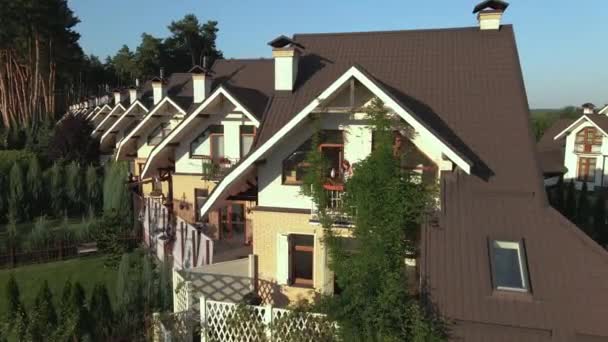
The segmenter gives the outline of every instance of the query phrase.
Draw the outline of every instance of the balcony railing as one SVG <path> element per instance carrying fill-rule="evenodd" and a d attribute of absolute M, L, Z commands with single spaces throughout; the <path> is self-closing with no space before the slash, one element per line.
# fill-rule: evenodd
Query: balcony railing
<path fill-rule="evenodd" d="M 239 159 L 237 158 L 228 158 L 224 157 L 215 159 L 208 157 L 202 158 L 202 172 L 204 180 L 211 180 L 216 181 L 222 179 L 225 175 L 229 173 L 232 168 L 238 163 Z"/>
<path fill-rule="evenodd" d="M 601 145 L 595 144 L 575 144 L 574 151 L 575 153 L 590 154 L 597 154 L 601 153 Z"/>
<path fill-rule="evenodd" d="M 330 185 L 328 184 L 324 186 L 325 190 L 325 199 L 326 207 L 324 211 L 326 216 L 331 220 L 333 225 L 340 226 L 351 226 L 353 222 L 353 218 L 349 210 L 345 210 L 343 198 L 345 193 L 343 185 Z M 310 222 L 319 222 L 321 218 L 319 208 L 314 202 L 311 209 L 311 215 Z"/>

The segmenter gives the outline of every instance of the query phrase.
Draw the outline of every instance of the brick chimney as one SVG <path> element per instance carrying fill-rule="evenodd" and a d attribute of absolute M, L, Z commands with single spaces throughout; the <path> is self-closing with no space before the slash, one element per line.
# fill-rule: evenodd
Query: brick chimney
<path fill-rule="evenodd" d="M 476 13 L 479 24 L 480 30 L 499 30 L 501 25 L 502 16 L 509 5 L 507 2 L 499 0 L 487 0 L 480 3 L 474 8 L 473 13 Z"/>

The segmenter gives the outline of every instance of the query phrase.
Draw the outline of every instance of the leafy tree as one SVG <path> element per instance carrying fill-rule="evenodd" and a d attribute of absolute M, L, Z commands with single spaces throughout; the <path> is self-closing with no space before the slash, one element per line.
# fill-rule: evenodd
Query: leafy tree
<path fill-rule="evenodd" d="M 94 322 L 92 334 L 93 334 L 94 340 L 103 341 L 110 339 L 113 329 L 113 312 L 107 288 L 104 284 L 96 284 L 93 288 L 89 305 L 91 316 L 91 321 Z"/>
<path fill-rule="evenodd" d="M 89 165 L 87 168 L 85 177 L 87 202 L 89 203 L 89 208 L 95 212 L 101 207 L 102 193 L 101 194 L 100 182 L 98 177 L 97 170 L 93 165 Z"/>
<path fill-rule="evenodd" d="M 593 233 L 591 230 L 592 227 L 589 226 L 590 208 L 589 204 L 587 183 L 583 182 L 582 188 L 579 194 L 578 206 L 575 217 L 575 223 L 590 236 L 593 237 Z"/>
<path fill-rule="evenodd" d="M 605 190 L 598 190 L 596 198 L 594 205 L 593 224 L 593 231 L 596 235 L 596 240 L 600 245 L 605 246 L 608 242 L 608 227 L 606 221 L 606 194 Z"/>
<path fill-rule="evenodd" d="M 47 177 L 48 191 L 51 201 L 50 205 L 54 216 L 58 216 L 65 208 L 64 197 L 65 199 L 64 178 L 64 169 L 60 163 L 54 163 L 52 167 L 47 171 Z"/>
<path fill-rule="evenodd" d="M 135 58 L 138 77 L 147 78 L 154 75 L 157 75 L 160 69 L 166 53 L 164 50 L 165 48 L 161 39 L 155 37 L 144 32 L 141 37 L 141 42 L 136 51 Z"/>
<path fill-rule="evenodd" d="M 356 213 L 352 210 L 345 211 L 354 216 L 354 226 L 352 230 L 352 240 L 348 242 L 334 232 L 331 220 L 322 219 L 325 235 L 325 241 L 331 261 L 329 267 L 335 273 L 337 282 L 342 291 L 340 295 L 324 298 L 324 306 L 331 318 L 337 320 L 343 340 L 398 341 L 418 341 L 441 340 L 445 337 L 443 326 L 435 321 L 433 314 L 425 310 L 416 298 L 408 292 L 407 270 L 404 261 L 416 248 L 416 243 L 422 221 L 434 208 L 435 188 L 418 181 L 414 173 L 402 170 L 398 159 L 393 152 L 393 132 L 396 122 L 391 121 L 382 102 L 376 98 L 366 110 L 375 133 L 375 148 L 366 159 L 358 163 L 357 170 L 345 185 L 344 208 L 356 208 Z M 314 202 L 321 203 L 325 193 L 321 184 L 325 181 L 325 177 L 316 177 L 312 192 Z M 328 217 L 324 206 L 319 206 L 320 217 Z M 408 312 L 418 312 L 418 319 L 408 316 Z M 347 246 L 356 245 L 355 252 Z M 312 163 L 310 169 L 317 169 Z"/>
<path fill-rule="evenodd" d="M 15 220 L 19 221 L 26 218 L 27 213 L 24 212 L 23 208 L 25 196 L 25 188 L 23 180 L 23 176 L 22 171 L 18 163 L 14 163 L 11 169 L 10 174 L 9 203 L 9 213 Z"/>
<path fill-rule="evenodd" d="M 574 180 L 570 180 L 567 187 L 566 192 L 565 209 L 564 207 L 565 216 L 574 223 L 577 211 L 576 194 L 576 190 Z"/>
<path fill-rule="evenodd" d="M 42 212 L 41 206 L 42 208 L 44 205 L 43 197 L 44 193 L 43 175 L 37 158 L 31 158 L 28 168 L 27 179 L 27 186 L 30 203 L 29 208 L 30 206 L 31 216 L 38 215 Z"/>
<path fill-rule="evenodd" d="M 49 156 L 52 161 L 65 161 L 67 162 L 76 161 L 82 165 L 87 165 L 91 163 L 97 163 L 99 159 L 99 141 L 91 136 L 93 129 L 91 122 L 82 116 L 68 116 L 56 125 L 49 147 Z"/>
<path fill-rule="evenodd" d="M 71 209 L 75 212 L 82 212 L 82 203 L 83 201 L 82 194 L 84 191 L 82 179 L 82 175 L 80 165 L 76 161 L 72 161 L 66 168 L 66 173 L 65 188 L 67 197 L 70 201 L 71 205 L 70 204 Z"/>

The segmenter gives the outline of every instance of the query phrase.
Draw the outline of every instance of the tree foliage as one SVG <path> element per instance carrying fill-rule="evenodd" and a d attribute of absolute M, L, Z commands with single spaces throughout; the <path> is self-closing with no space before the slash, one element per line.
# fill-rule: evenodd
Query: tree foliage
<path fill-rule="evenodd" d="M 578 206 L 576 212 L 574 222 L 590 236 L 593 237 L 592 227 L 589 224 L 590 212 L 590 208 L 588 196 L 588 189 L 587 182 L 582 182 L 582 186 L 581 190 L 579 194 Z"/>
<path fill-rule="evenodd" d="M 19 163 L 14 163 L 11 169 L 10 174 L 9 201 L 9 216 L 13 217 L 18 222 L 24 219 L 26 219 L 25 215 L 26 213 L 23 209 L 24 202 L 25 196 L 25 185 L 23 179 L 23 173 Z"/>
<path fill-rule="evenodd" d="M 564 207 L 565 216 L 573 222 L 575 222 L 576 215 L 577 209 L 576 194 L 576 190 L 574 180 L 570 180 L 567 187 L 566 192 L 565 209 Z"/>
<path fill-rule="evenodd" d="M 369 156 L 358 164 L 353 176 L 345 184 L 344 206 L 353 217 L 352 240 L 347 240 L 335 233 L 330 221 L 324 220 L 325 242 L 330 258 L 329 268 L 335 273 L 337 283 L 342 292 L 338 295 L 325 298 L 324 306 L 331 318 L 338 320 L 343 340 L 382 341 L 442 340 L 443 336 L 442 328 L 408 290 L 407 268 L 404 261 L 415 251 L 421 223 L 433 206 L 435 193 L 434 187 L 415 180 L 415 174 L 401 169 L 398 158 L 393 153 L 393 132 L 396 122 L 390 119 L 389 114 L 380 100 L 376 99 L 366 111 L 375 135 L 375 147 Z M 317 186 L 319 192 L 311 192 L 317 203 L 323 203 L 319 200 L 323 195 L 322 186 Z M 311 152 L 313 157 L 310 169 L 315 170 L 315 153 Z M 323 207 L 319 207 L 321 216 L 325 215 Z M 321 183 L 325 179 L 316 179 Z"/>
<path fill-rule="evenodd" d="M 99 141 L 91 136 L 93 129 L 91 122 L 80 116 L 70 116 L 65 117 L 55 128 L 49 147 L 49 156 L 52 161 L 64 161 L 68 162 L 75 161 L 83 165 L 87 165 L 93 163 L 97 163 L 99 159 Z"/>
<path fill-rule="evenodd" d="M 45 207 L 44 200 L 44 190 L 43 177 L 39 162 L 37 158 L 31 158 L 29 164 L 27 174 L 27 183 L 29 206 L 32 216 L 42 214 L 42 208 Z"/>
<path fill-rule="evenodd" d="M 606 191 L 602 189 L 597 191 L 597 195 L 595 200 L 593 212 L 593 231 L 595 234 L 596 241 L 601 245 L 605 247 L 608 243 L 608 228 L 606 220 Z"/>
<path fill-rule="evenodd" d="M 102 201 L 102 197 L 101 186 L 96 167 L 91 164 L 87 167 L 85 176 L 86 194 L 86 198 L 89 205 L 89 209 L 94 213 L 100 210 L 100 205 Z"/>
<path fill-rule="evenodd" d="M 73 161 L 67 165 L 65 175 L 65 186 L 66 196 L 69 201 L 69 209 L 74 213 L 80 213 L 84 210 L 82 205 L 85 198 L 81 195 L 84 193 L 83 180 L 81 168 L 77 161 Z"/>

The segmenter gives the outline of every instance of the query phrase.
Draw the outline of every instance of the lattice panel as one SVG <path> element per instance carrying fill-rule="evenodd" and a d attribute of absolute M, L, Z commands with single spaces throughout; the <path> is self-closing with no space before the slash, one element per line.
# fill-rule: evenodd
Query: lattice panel
<path fill-rule="evenodd" d="M 237 311 L 237 304 L 207 301 L 206 306 L 206 313 L 207 321 L 205 325 L 205 331 L 207 335 L 207 341 L 212 342 L 220 341 L 225 342 L 260 342 L 266 340 L 266 330 L 264 322 L 266 308 L 261 307 L 247 306 L 251 310 L 241 311 Z"/>

